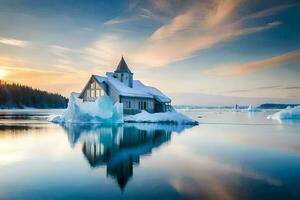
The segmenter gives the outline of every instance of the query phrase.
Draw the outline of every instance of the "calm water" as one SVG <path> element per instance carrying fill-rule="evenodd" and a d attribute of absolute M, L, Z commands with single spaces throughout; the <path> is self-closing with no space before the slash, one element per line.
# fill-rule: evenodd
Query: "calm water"
<path fill-rule="evenodd" d="M 300 199 L 300 122 L 287 121 L 283 122 L 265 119 L 272 111 L 251 114 L 242 112 L 237 113 L 227 110 L 180 110 L 199 121 L 199 126 L 189 127 L 148 124 L 126 124 L 122 126 L 88 126 L 72 125 L 63 127 L 46 121 L 49 114 L 62 112 L 58 110 L 48 111 L 30 110 L 32 111 L 0 111 L 0 199 L 140 199 L 231 199 Z"/>

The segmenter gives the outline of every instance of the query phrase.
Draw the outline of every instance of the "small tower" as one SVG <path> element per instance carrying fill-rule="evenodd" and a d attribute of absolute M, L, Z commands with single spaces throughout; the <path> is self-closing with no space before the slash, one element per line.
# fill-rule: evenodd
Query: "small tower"
<path fill-rule="evenodd" d="M 128 67 L 123 57 L 123 55 L 118 65 L 116 70 L 114 72 L 114 76 L 123 83 L 129 87 L 133 88 L 133 74 Z"/>

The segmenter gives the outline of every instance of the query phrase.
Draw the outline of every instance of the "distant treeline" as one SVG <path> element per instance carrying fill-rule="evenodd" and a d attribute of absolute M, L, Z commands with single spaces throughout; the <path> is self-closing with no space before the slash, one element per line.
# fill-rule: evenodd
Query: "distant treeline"
<path fill-rule="evenodd" d="M 282 104 L 268 103 L 264 103 L 266 104 L 262 104 L 257 108 L 264 109 L 284 109 L 288 107 L 293 107 L 300 106 L 300 104 Z"/>
<path fill-rule="evenodd" d="M 68 99 L 58 94 L 50 93 L 36 89 L 34 89 L 31 87 L 25 86 L 18 84 L 13 83 L 11 84 L 0 80 L 0 108 L 24 108 L 28 107 L 33 108 L 66 108 L 68 100 Z"/>

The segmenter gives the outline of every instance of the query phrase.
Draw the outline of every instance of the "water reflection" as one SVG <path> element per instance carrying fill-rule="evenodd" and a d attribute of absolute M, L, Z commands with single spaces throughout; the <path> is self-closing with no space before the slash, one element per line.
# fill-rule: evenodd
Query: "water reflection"
<path fill-rule="evenodd" d="M 171 134 L 175 132 L 180 134 L 185 128 L 189 128 L 190 126 L 167 125 L 149 124 L 128 124 L 117 126 L 89 125 L 70 124 L 62 126 L 67 133 L 69 142 L 72 148 L 79 143 L 82 149 L 82 153 L 92 168 L 98 168 L 96 167 L 106 166 L 107 172 L 107 176 L 111 177 L 116 180 L 121 190 L 124 189 L 128 181 L 132 178 L 134 166 L 139 164 L 141 155 L 142 156 L 151 154 L 153 149 L 159 147 L 171 139 Z"/>

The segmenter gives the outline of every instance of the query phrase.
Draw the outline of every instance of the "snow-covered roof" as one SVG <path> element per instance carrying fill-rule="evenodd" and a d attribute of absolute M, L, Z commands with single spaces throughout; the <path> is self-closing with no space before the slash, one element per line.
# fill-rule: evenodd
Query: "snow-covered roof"
<path fill-rule="evenodd" d="M 157 88 L 144 85 L 141 81 L 137 80 L 133 80 L 133 88 L 129 87 L 118 80 L 117 78 L 113 77 L 113 73 L 106 73 L 107 77 L 97 75 L 93 75 L 94 79 L 99 83 L 105 83 L 111 87 L 113 87 L 119 94 L 120 95 L 130 97 L 138 97 L 149 98 L 153 98 L 160 102 L 167 103 L 171 102 L 171 99 L 169 98 L 165 95 L 159 90 Z"/>
<path fill-rule="evenodd" d="M 120 95 L 124 96 L 135 97 L 153 98 L 153 96 L 142 90 L 138 88 L 132 87 L 134 88 L 131 88 L 121 82 L 116 78 L 108 76 L 107 79 L 107 84 L 116 89 Z"/>
<path fill-rule="evenodd" d="M 102 83 L 106 81 L 107 79 L 107 77 L 105 77 L 97 75 L 93 75 L 94 79 L 95 78 L 97 82 Z"/>
<path fill-rule="evenodd" d="M 154 98 L 160 102 L 162 102 L 166 103 L 171 102 L 171 99 L 169 98 L 165 95 L 159 90 L 157 88 L 144 85 L 141 81 L 137 80 L 134 80 L 133 83 L 133 88 L 143 91 L 153 96 Z"/>

